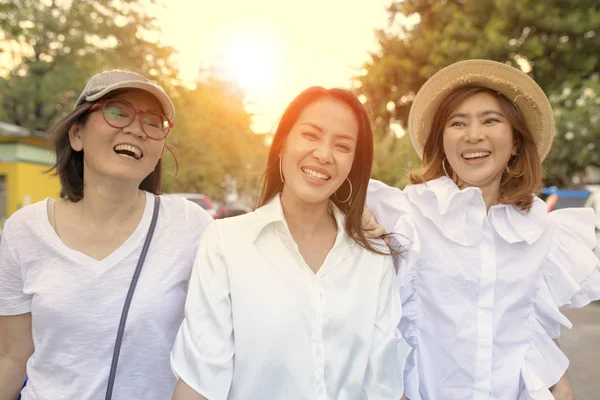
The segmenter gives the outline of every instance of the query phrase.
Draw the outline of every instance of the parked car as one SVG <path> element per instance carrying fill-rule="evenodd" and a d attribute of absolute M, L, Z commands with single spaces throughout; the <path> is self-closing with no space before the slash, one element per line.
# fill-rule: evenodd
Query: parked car
<path fill-rule="evenodd" d="M 590 207 L 594 210 L 596 219 L 595 223 L 596 239 L 597 244 L 595 250 L 596 255 L 600 257 L 600 186 L 596 185 L 589 185 L 574 189 L 565 190 L 552 187 L 543 189 L 541 198 L 545 201 L 548 207 L 548 212 L 564 208 L 575 207 Z"/>
<path fill-rule="evenodd" d="M 214 201 L 213 204 L 216 210 L 217 214 L 217 218 L 225 218 L 227 215 L 227 211 L 228 213 L 227 207 L 221 203 Z"/>
<path fill-rule="evenodd" d="M 548 207 L 548 212 L 564 208 L 575 207 L 585 207 L 587 202 L 591 194 L 591 191 L 585 188 L 573 189 L 559 189 L 555 187 L 549 187 L 542 190 L 541 198 L 545 201 Z"/>
<path fill-rule="evenodd" d="M 252 209 L 246 206 L 242 205 L 230 205 L 227 210 L 227 212 L 225 218 L 230 217 L 241 215 L 248 213 L 252 211 Z"/>
<path fill-rule="evenodd" d="M 212 201 L 206 196 L 202 194 L 194 193 L 171 193 L 174 195 L 182 197 L 199 205 L 209 213 L 214 219 L 218 219 L 218 215 L 217 210 Z"/>

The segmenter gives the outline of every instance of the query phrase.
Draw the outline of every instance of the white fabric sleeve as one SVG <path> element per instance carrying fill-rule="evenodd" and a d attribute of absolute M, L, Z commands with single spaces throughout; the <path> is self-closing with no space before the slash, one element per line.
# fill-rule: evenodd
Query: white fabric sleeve
<path fill-rule="evenodd" d="M 232 314 L 227 266 L 222 253 L 222 246 L 217 224 L 213 223 L 205 231 L 200 244 L 190 280 L 185 309 L 185 317 L 178 332 L 171 355 L 171 364 L 174 374 L 197 392 L 209 400 L 226 400 L 230 389 L 233 373 L 233 365 L 234 347 Z"/>
<path fill-rule="evenodd" d="M 195 251 L 198 247 L 201 239 L 207 227 L 213 223 L 214 219 L 199 205 L 190 201 L 185 200 L 187 221 L 190 232 L 190 238 Z"/>
<path fill-rule="evenodd" d="M 0 315 L 17 315 L 27 313 L 31 311 L 31 296 L 24 293 L 23 288 L 24 287 L 20 265 L 17 256 L 11 246 L 12 244 L 9 238 L 9 232 L 12 227 L 6 226 L 0 239 Z"/>
<path fill-rule="evenodd" d="M 406 357 L 405 344 L 398 329 L 402 313 L 402 309 L 399 295 L 396 285 L 396 277 L 391 256 L 385 259 L 386 268 L 382 277 L 379 291 L 378 308 L 375 323 L 372 348 L 366 372 L 363 390 L 367 399 L 400 399 L 403 393 L 402 374 L 402 356 Z"/>

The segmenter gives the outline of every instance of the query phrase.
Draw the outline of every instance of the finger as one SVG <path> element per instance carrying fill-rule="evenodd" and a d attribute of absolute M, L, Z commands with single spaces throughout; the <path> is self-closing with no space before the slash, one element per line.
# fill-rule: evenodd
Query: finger
<path fill-rule="evenodd" d="M 384 235 L 385 235 L 385 230 L 383 227 L 379 226 L 376 227 L 376 228 L 369 230 L 365 230 L 365 236 L 372 239 L 379 238 Z"/>

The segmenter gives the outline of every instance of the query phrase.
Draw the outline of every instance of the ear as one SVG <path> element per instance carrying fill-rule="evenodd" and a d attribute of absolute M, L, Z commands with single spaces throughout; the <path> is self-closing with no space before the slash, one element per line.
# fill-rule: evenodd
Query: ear
<path fill-rule="evenodd" d="M 71 146 L 74 151 L 83 151 L 83 142 L 82 138 L 83 130 L 83 126 L 79 124 L 73 124 L 69 130 L 69 139 Z"/>
<path fill-rule="evenodd" d="M 515 156 L 519 154 L 517 143 L 515 142 L 513 145 L 511 153 L 512 156 Z"/>

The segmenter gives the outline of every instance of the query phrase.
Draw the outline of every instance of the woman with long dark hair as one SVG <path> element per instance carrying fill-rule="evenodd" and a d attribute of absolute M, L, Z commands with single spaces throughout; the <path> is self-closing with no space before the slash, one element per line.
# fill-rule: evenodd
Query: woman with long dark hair
<path fill-rule="evenodd" d="M 400 399 L 402 389 L 399 362 L 397 326 L 401 316 L 400 301 L 395 285 L 395 270 L 387 247 L 380 241 L 365 239 L 361 221 L 373 157 L 373 137 L 367 114 L 359 100 L 347 90 L 312 87 L 299 94 L 284 112 L 270 148 L 262 195 L 258 209 L 247 215 L 218 221 L 205 232 L 192 275 L 186 306 L 186 315 L 177 337 L 171 357 L 173 369 L 180 379 L 173 399 L 286 399 Z"/>

